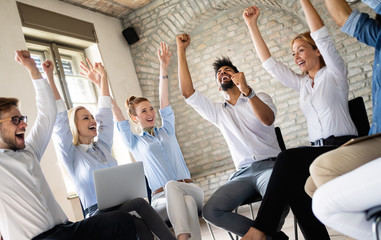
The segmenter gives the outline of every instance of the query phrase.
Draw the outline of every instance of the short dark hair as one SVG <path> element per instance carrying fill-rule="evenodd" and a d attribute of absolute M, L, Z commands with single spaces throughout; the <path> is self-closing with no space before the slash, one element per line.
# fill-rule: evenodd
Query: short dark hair
<path fill-rule="evenodd" d="M 217 73 L 217 72 L 221 67 L 226 66 L 230 67 L 236 72 L 234 73 L 238 73 L 239 71 L 236 66 L 233 65 L 229 57 L 228 57 L 222 56 L 224 57 L 218 58 L 214 61 L 213 66 L 216 75 Z"/>
<path fill-rule="evenodd" d="M 3 111 L 4 112 L 10 111 L 12 106 L 16 106 L 17 108 L 19 100 L 16 98 L 10 98 L 0 97 L 0 117 Z"/>

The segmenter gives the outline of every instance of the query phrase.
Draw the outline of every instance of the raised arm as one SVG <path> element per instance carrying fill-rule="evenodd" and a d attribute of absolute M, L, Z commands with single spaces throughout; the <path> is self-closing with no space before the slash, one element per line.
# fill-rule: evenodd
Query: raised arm
<path fill-rule="evenodd" d="M 181 34 L 176 37 L 177 48 L 178 58 L 178 69 L 179 81 L 180 89 L 182 94 L 185 98 L 189 98 L 195 91 L 192 81 L 187 62 L 186 57 L 186 48 L 189 46 L 190 42 L 190 36 L 187 34 Z"/>
<path fill-rule="evenodd" d="M 338 26 L 342 27 L 345 23 L 352 12 L 352 10 L 348 4 L 345 0 L 325 0 L 325 3 L 330 14 Z"/>
<path fill-rule="evenodd" d="M 38 113 L 35 123 L 26 139 L 27 145 L 35 152 L 39 159 L 41 159 L 50 140 L 57 112 L 56 103 L 55 104 L 53 93 L 46 80 L 42 79 L 41 73 L 39 71 L 34 60 L 31 58 L 30 54 L 26 49 L 21 51 L 16 51 L 15 60 L 22 65 L 27 69 L 31 78 L 32 79 L 36 94 L 36 101 Z"/>
<path fill-rule="evenodd" d="M 54 66 L 52 61 L 48 60 L 42 64 L 43 69 L 46 74 L 48 82 L 53 92 L 55 99 L 57 100 L 61 99 L 60 93 L 59 92 L 54 81 L 53 70 L 54 70 Z"/>
<path fill-rule="evenodd" d="M 126 119 L 123 114 L 121 110 L 113 98 L 112 99 L 112 109 L 114 120 L 118 122 L 125 121 Z"/>
<path fill-rule="evenodd" d="M 80 65 L 80 66 L 84 72 L 81 72 L 81 75 L 85 76 L 96 85 L 99 89 L 101 93 L 101 96 L 110 96 L 110 94 L 107 77 L 107 73 L 102 63 L 95 63 L 94 66 L 91 63 L 87 57 L 86 60 L 89 66 L 89 69 L 82 61 Z"/>
<path fill-rule="evenodd" d="M 37 80 L 42 78 L 42 76 L 37 67 L 35 62 L 31 57 L 29 51 L 25 50 L 20 50 L 22 51 L 16 51 L 15 60 L 20 64 L 26 68 L 32 80 Z"/>
<path fill-rule="evenodd" d="M 311 32 L 314 32 L 318 30 L 324 26 L 324 24 L 321 18 L 314 7 L 310 1 L 311 0 L 300 0 L 301 5 L 305 15 L 307 22 L 308 25 Z"/>
<path fill-rule="evenodd" d="M 246 8 L 243 13 L 243 17 L 246 24 L 248 28 L 254 45 L 257 53 L 262 63 L 266 61 L 267 59 L 271 57 L 270 51 L 269 50 L 266 44 L 263 39 L 258 27 L 257 21 L 260 14 L 258 7 L 254 6 L 251 7 L 247 8 Z"/>
<path fill-rule="evenodd" d="M 160 61 L 160 75 L 159 77 L 160 81 L 159 86 L 159 90 L 160 108 L 162 109 L 168 106 L 169 106 L 168 87 L 168 67 L 172 53 L 172 52 L 169 51 L 169 47 L 165 43 L 161 42 L 161 49 L 159 49 L 157 53 L 159 61 Z"/>

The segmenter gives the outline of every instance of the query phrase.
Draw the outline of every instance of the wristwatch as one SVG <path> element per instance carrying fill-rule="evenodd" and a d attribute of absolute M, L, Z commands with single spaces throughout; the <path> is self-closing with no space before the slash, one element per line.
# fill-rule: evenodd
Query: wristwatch
<path fill-rule="evenodd" d="M 246 96 L 244 93 L 243 95 L 249 99 L 253 98 L 256 94 L 254 90 L 249 86 L 250 91 L 248 95 Z"/>

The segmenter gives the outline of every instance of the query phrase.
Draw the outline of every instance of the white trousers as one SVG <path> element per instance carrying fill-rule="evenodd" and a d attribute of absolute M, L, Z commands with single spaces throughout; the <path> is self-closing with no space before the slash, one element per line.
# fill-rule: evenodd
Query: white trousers
<path fill-rule="evenodd" d="M 152 206 L 165 221 L 169 219 L 174 229 L 176 237 L 180 234 L 185 233 L 190 234 L 190 240 L 201 240 L 201 233 L 198 214 L 201 210 L 204 199 L 204 194 L 201 188 L 199 188 L 196 184 L 173 181 L 169 181 L 165 186 L 164 191 L 153 196 L 152 199 Z"/>
<path fill-rule="evenodd" d="M 321 186 L 315 193 L 313 197 L 313 210 L 318 219 L 328 226 L 346 235 L 356 239 L 365 240 L 372 239 L 372 222 L 367 221 L 365 213 L 366 210 L 381 204 L 381 193 L 380 189 L 381 183 L 381 158 L 378 158 L 348 173 L 334 179 Z"/>

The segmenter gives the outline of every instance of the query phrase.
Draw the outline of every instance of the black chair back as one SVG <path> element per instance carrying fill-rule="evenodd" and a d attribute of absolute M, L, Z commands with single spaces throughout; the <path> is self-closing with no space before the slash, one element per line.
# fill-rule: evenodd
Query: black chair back
<path fill-rule="evenodd" d="M 369 132 L 370 128 L 368 117 L 363 99 L 362 97 L 358 97 L 353 99 L 348 102 L 350 115 L 357 129 L 358 133 L 358 137 L 367 136 Z"/>
<path fill-rule="evenodd" d="M 149 186 L 148 181 L 146 176 L 145 178 L 147 193 L 147 197 L 150 204 L 151 204 L 152 195 L 151 197 L 152 194 L 152 191 Z"/>
<path fill-rule="evenodd" d="M 275 127 L 275 131 L 279 146 L 281 150 L 282 151 L 286 150 L 286 148 L 283 138 L 281 131 L 279 127 Z"/>

